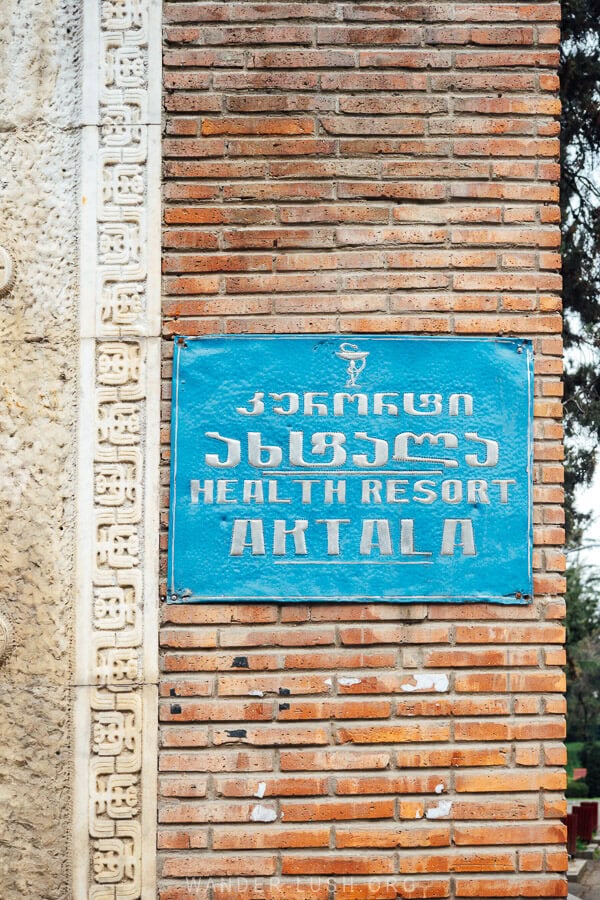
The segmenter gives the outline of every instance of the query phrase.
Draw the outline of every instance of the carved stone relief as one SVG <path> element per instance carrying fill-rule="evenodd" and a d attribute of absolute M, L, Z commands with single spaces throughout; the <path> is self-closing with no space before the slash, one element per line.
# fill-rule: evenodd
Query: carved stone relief
<path fill-rule="evenodd" d="M 4 663 L 7 658 L 10 654 L 13 648 L 14 635 L 12 625 L 9 619 L 4 614 L 0 613 L 0 664 Z"/>
<path fill-rule="evenodd" d="M 93 440 L 83 441 L 81 496 L 85 496 L 87 472 L 91 469 L 89 497 L 92 527 L 80 565 L 84 593 L 80 613 L 81 658 L 79 667 L 89 687 L 89 741 L 81 734 L 80 747 L 88 752 L 89 805 L 88 814 L 90 857 L 78 866 L 78 892 L 94 900 L 120 900 L 154 896 L 154 772 L 157 754 L 143 752 L 152 746 L 155 719 L 157 570 L 158 494 L 152 483 L 158 470 L 159 299 L 158 254 L 151 253 L 151 242 L 160 237 L 158 168 L 153 161 L 159 151 L 160 121 L 153 95 L 160 97 L 160 76 L 150 77 L 160 53 L 159 5 L 150 0 L 104 0 L 88 13 L 87 41 L 84 48 L 85 72 L 99 74 L 99 83 L 88 82 L 84 92 L 84 114 L 88 117 L 83 182 L 84 206 L 82 230 L 90 245 L 82 248 L 82 285 L 87 286 L 88 314 L 82 318 L 82 379 L 88 382 L 96 400 L 89 420 L 82 419 L 83 432 L 93 427 Z M 86 507 L 80 505 L 80 527 L 86 530 Z"/>
<path fill-rule="evenodd" d="M 12 257 L 6 248 L 0 245 L 0 297 L 9 292 L 13 286 L 15 273 L 14 264 Z"/>

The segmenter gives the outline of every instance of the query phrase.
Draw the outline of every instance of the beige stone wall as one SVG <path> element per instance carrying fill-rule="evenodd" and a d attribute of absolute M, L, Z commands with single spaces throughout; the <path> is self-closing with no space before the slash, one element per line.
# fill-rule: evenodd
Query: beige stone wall
<path fill-rule="evenodd" d="M 81 0 L 2 0 L 0 13 L 0 242 L 15 259 L 16 283 L 10 294 L 0 298 L 0 575 L 0 614 L 11 620 L 15 647 L 0 668 L 0 894 L 3 900 L 65 900 L 69 895 L 69 843 L 71 796 L 71 682 L 75 483 L 78 297 L 77 256 L 80 80 L 78 76 Z"/>

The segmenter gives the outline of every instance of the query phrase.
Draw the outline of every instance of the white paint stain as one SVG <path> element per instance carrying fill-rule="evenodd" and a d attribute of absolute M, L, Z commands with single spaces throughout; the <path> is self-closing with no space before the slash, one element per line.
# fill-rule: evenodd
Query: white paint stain
<path fill-rule="evenodd" d="M 258 785 L 257 791 L 255 792 L 254 796 L 260 799 L 264 797 L 266 789 L 266 782 L 260 782 Z"/>
<path fill-rule="evenodd" d="M 342 677 L 337 679 L 340 686 L 352 686 L 361 683 L 361 679 L 352 677 Z"/>
<path fill-rule="evenodd" d="M 440 801 L 438 805 L 427 810 L 426 814 L 426 818 L 431 819 L 437 819 L 442 818 L 450 814 L 452 807 L 452 801 Z"/>
<path fill-rule="evenodd" d="M 422 811 L 420 810 L 416 810 L 415 815 L 415 819 L 419 819 L 422 818 Z"/>
<path fill-rule="evenodd" d="M 324 683 L 329 686 L 332 686 L 332 682 L 333 683 L 331 678 L 326 678 L 328 679 L 325 679 Z"/>
<path fill-rule="evenodd" d="M 444 790 L 444 784 L 442 783 L 438 783 L 440 784 L 436 785 L 435 790 L 436 794 L 441 794 Z"/>
<path fill-rule="evenodd" d="M 259 804 L 252 809 L 251 820 L 255 822 L 262 822 L 269 823 L 275 821 L 277 817 L 276 811 L 271 808 L 263 806 Z"/>
<path fill-rule="evenodd" d="M 260 697 L 264 697 L 264 692 L 258 689 L 253 689 L 248 692 L 250 696 Z"/>
<path fill-rule="evenodd" d="M 411 676 L 413 683 L 406 683 L 401 685 L 402 691 L 407 692 L 434 690 L 440 692 L 447 692 L 449 685 L 449 680 L 447 675 L 443 674 L 416 674 Z"/>

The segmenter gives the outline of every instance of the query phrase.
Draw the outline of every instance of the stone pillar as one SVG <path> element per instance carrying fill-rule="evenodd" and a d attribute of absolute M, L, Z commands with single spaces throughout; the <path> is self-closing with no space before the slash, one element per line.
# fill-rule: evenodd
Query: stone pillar
<path fill-rule="evenodd" d="M 158 505 L 160 369 L 160 4 L 154 0 L 91 0 L 84 5 L 80 247 L 81 302 L 79 328 L 80 395 L 77 500 L 78 519 L 75 724 L 74 847 L 73 893 L 77 900 L 133 900 L 155 898 L 156 744 L 158 565 Z"/>
<path fill-rule="evenodd" d="M 0 15 L 1 124 L 0 139 L 2 225 L 0 232 L 1 431 L 0 504 L 2 551 L 0 555 L 1 811 L 0 895 L 7 900 L 26 897 L 30 900 L 134 900 L 155 897 L 157 611 L 160 354 L 160 4 L 154 0 L 48 0 L 36 3 L 7 0 Z"/>

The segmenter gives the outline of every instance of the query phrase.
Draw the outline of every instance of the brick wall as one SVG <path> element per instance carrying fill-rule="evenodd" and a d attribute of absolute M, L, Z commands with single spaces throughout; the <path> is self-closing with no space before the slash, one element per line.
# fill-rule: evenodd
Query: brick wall
<path fill-rule="evenodd" d="M 566 897 L 563 814 L 563 617 L 561 370 L 557 132 L 558 3 L 333 3 L 167 2 L 165 6 L 164 273 L 164 528 L 167 521 L 170 338 L 174 333 L 377 332 L 529 336 L 535 346 L 535 601 L 527 607 L 417 605 L 173 606 L 163 607 L 159 857 L 162 900 L 357 900 L 361 898 Z M 443 678 L 409 694 L 402 688 L 424 673 L 448 675 L 448 689 Z M 260 805 L 273 822 L 252 822 Z"/>

